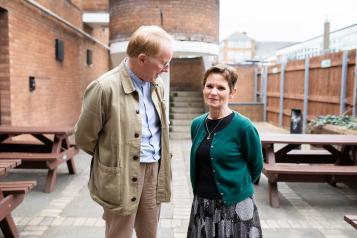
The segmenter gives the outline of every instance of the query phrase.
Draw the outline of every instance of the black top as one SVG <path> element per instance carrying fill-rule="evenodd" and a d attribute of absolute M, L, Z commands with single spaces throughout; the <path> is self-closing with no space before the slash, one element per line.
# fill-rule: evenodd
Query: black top
<path fill-rule="evenodd" d="M 197 150 L 196 159 L 197 157 L 196 166 L 196 191 L 197 195 L 203 198 L 212 199 L 221 199 L 221 196 L 217 188 L 212 168 L 210 156 L 210 150 L 212 142 L 215 132 L 221 130 L 227 126 L 231 121 L 233 119 L 234 113 L 231 114 L 223 118 L 215 120 L 211 120 L 207 118 L 205 120 L 207 123 L 207 127 L 204 124 L 205 128 L 206 134 L 205 138 L 200 145 Z M 207 128 L 211 134 L 208 133 Z M 207 137 L 210 135 L 210 138 Z"/>

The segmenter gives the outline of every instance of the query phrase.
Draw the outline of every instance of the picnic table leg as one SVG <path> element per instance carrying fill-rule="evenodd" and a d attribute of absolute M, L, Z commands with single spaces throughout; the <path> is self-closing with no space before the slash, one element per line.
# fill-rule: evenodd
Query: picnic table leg
<path fill-rule="evenodd" d="M 24 198 L 24 194 L 10 195 L 4 197 L 0 188 L 0 201 L 6 206 L 2 207 L 5 209 L 0 209 L 3 214 L 9 214 L 4 217 L 2 215 L 2 219 L 0 222 L 0 227 L 3 233 L 4 237 L 15 238 L 19 237 L 19 234 L 11 214 L 11 211 L 16 207 L 22 202 Z"/>
<path fill-rule="evenodd" d="M 19 234 L 13 219 L 11 215 L 9 215 L 3 219 L 0 223 L 0 226 L 3 233 L 4 237 L 9 238 L 15 238 L 19 237 Z"/>
<path fill-rule="evenodd" d="M 66 164 L 67 162 L 67 166 L 70 174 L 74 174 L 76 173 L 76 169 L 74 161 L 74 157 L 70 158 L 69 160 L 67 160 Z"/>
<path fill-rule="evenodd" d="M 268 181 L 269 185 L 269 201 L 271 206 L 275 208 L 279 207 L 279 198 L 278 191 L 277 182 L 274 182 Z"/>
<path fill-rule="evenodd" d="M 48 169 L 48 171 L 46 183 L 44 191 L 47 193 L 49 193 L 53 191 L 54 190 L 54 186 L 56 181 L 57 173 L 57 168 L 53 168 L 55 169 Z"/>

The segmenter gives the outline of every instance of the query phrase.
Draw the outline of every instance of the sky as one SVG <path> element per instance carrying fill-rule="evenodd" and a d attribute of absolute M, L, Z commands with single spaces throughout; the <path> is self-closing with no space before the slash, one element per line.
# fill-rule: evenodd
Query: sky
<path fill-rule="evenodd" d="M 245 32 L 251 37 L 257 41 L 304 41 L 323 34 L 323 25 L 327 18 L 330 23 L 330 30 L 332 31 L 346 27 L 357 23 L 357 0 L 220 0 L 220 41 L 235 32 Z"/>

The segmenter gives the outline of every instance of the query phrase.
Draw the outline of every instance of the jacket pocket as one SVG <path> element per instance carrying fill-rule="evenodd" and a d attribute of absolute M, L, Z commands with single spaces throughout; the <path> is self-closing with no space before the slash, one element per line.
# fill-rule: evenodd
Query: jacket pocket
<path fill-rule="evenodd" d="M 119 205 L 122 199 L 121 196 L 122 195 L 121 190 L 121 184 L 120 179 L 121 181 L 120 175 L 121 175 L 119 167 L 110 167 L 103 164 L 98 160 L 94 160 L 97 162 L 97 166 L 95 166 L 92 174 L 96 191 L 97 189 L 97 194 L 101 199 L 103 201 L 112 205 Z"/>

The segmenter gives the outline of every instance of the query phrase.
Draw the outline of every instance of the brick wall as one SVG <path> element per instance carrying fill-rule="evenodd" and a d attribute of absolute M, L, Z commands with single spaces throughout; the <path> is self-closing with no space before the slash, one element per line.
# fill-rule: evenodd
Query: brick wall
<path fill-rule="evenodd" d="M 9 37 L 10 65 L 10 84 L 11 92 L 10 100 L 11 118 L 7 124 L 40 126 L 53 125 L 73 125 L 79 116 L 83 92 L 88 83 L 109 69 L 108 50 L 60 23 L 49 16 L 42 14 L 32 6 L 15 1 L 6 1 L 0 0 L 0 6 L 8 10 L 9 22 Z M 55 61 L 55 38 L 63 39 L 64 45 L 64 62 Z M 93 65 L 86 66 L 86 48 L 93 49 Z M 35 77 L 36 83 L 36 91 L 29 92 L 29 76 Z"/>
<path fill-rule="evenodd" d="M 81 4 L 83 10 L 86 11 L 108 11 L 109 9 L 109 0 L 83 0 Z"/>
<path fill-rule="evenodd" d="M 254 67 L 250 66 L 237 66 L 236 69 L 238 73 L 238 80 L 236 85 L 237 87 L 237 93 L 233 99 L 231 99 L 231 102 L 253 102 L 254 100 Z"/>
<path fill-rule="evenodd" d="M 6 10 L 0 8 L 0 66 L 0 124 L 8 124 L 10 121 L 10 85 L 9 78 L 10 80 L 9 69 L 9 49 L 8 26 L 8 15 Z"/>
<path fill-rule="evenodd" d="M 263 121 L 264 119 L 264 104 L 262 103 L 230 103 L 229 106 L 232 109 L 249 118 L 250 120 L 255 121 Z"/>
<path fill-rule="evenodd" d="M 204 71 L 204 67 L 202 57 L 196 58 L 175 58 L 171 61 L 170 66 L 170 90 L 193 91 L 202 91 L 202 82 Z"/>
<path fill-rule="evenodd" d="M 173 0 L 158 1 L 144 0 L 133 1 L 131 0 L 112 0 L 110 3 L 110 40 L 118 41 L 127 40 L 133 31 L 142 25 L 160 25 L 177 39 L 182 40 L 210 42 L 218 43 L 219 25 L 219 1 L 215 0 L 179 0 L 181 1 Z"/>
<path fill-rule="evenodd" d="M 77 3 L 70 1 L 72 0 L 35 0 L 44 7 L 53 12 L 67 21 L 79 28 L 82 28 L 82 19 L 81 11 L 80 7 L 75 4 Z"/>

